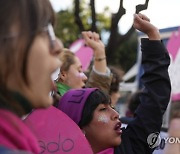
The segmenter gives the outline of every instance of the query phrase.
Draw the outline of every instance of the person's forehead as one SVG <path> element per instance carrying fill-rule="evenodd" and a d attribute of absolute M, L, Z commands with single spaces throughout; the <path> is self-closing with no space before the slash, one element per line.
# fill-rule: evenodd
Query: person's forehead
<path fill-rule="evenodd" d="M 75 66 L 79 68 L 82 68 L 82 65 L 78 57 L 75 57 Z"/>
<path fill-rule="evenodd" d="M 77 71 L 82 68 L 82 65 L 77 63 L 73 64 L 70 66 L 69 72 L 70 71 Z"/>

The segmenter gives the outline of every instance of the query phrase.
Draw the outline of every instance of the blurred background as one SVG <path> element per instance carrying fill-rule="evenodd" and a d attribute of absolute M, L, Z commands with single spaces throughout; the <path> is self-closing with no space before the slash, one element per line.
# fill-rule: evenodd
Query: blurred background
<path fill-rule="evenodd" d="M 50 0 L 57 15 L 57 22 L 55 28 L 56 35 L 62 40 L 66 48 L 70 48 L 71 45 L 81 39 L 81 32 L 85 30 L 91 30 L 99 33 L 102 40 L 106 47 L 106 53 L 108 65 L 116 67 L 120 73 L 121 82 L 119 84 L 119 89 L 120 97 L 117 103 L 116 108 L 121 117 L 133 115 L 126 111 L 133 110 L 138 106 L 138 99 L 134 97 L 141 87 L 139 79 L 142 73 L 141 64 L 140 39 L 147 36 L 137 31 L 132 27 L 133 19 L 133 14 L 141 12 L 149 17 L 151 21 L 160 31 L 162 40 L 169 52 L 171 57 L 171 63 L 169 70 L 172 87 L 172 94 L 169 106 L 164 116 L 164 117 L 161 135 L 166 137 L 169 121 L 169 116 L 171 111 L 171 107 L 175 102 L 179 104 L 180 102 L 180 70 L 180 46 L 180 0 L 110 0 L 63 0 Z M 163 153 L 163 146 L 157 148 L 154 154 L 159 154 Z M 130 102 L 136 102 L 130 106 Z M 77 44 L 76 49 L 81 45 Z M 131 100 L 132 97 L 134 101 Z"/>
<path fill-rule="evenodd" d="M 119 85 L 119 91 L 121 96 L 117 103 L 116 108 L 121 116 L 126 116 L 127 106 L 130 97 L 142 87 L 139 79 L 142 73 L 140 61 L 141 63 L 140 41 L 141 37 L 146 37 L 144 34 L 137 31 L 132 27 L 133 19 L 133 14 L 141 12 L 149 17 L 151 21 L 161 32 L 161 37 L 169 52 L 171 57 L 171 64 L 169 68 L 169 71 L 172 84 L 172 95 L 169 107 L 164 117 L 163 128 L 168 128 L 168 124 L 171 105 L 174 102 L 179 102 L 180 98 L 180 72 L 177 70 L 180 70 L 180 21 L 180 0 L 110 0 L 63 0 L 50 0 L 57 15 L 57 21 L 55 29 L 56 34 L 63 42 L 66 48 L 68 48 L 75 42 L 81 38 L 81 32 L 85 30 L 89 30 L 97 32 L 100 34 L 102 40 L 106 47 L 106 53 L 108 65 L 114 66 L 120 70 L 118 71 L 125 72 L 121 76 L 122 81 Z"/>

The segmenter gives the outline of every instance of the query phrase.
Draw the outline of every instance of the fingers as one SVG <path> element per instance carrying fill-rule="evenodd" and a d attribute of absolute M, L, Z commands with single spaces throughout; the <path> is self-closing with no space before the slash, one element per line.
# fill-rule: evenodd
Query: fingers
<path fill-rule="evenodd" d="M 135 28 L 140 31 L 148 35 L 149 39 L 154 40 L 160 40 L 160 36 L 159 31 L 154 25 L 150 23 L 150 19 L 146 16 L 142 14 L 138 13 L 140 14 L 134 14 L 134 22 L 133 24 L 134 28 Z"/>
<path fill-rule="evenodd" d="M 139 29 L 137 30 L 142 30 L 146 28 L 146 27 L 150 25 L 150 19 L 146 16 L 142 14 L 138 13 L 140 14 L 134 14 L 134 23 L 133 24 L 134 28 Z"/>
<path fill-rule="evenodd" d="M 95 41 L 98 41 L 100 39 L 99 34 L 98 34 L 95 32 L 93 32 L 93 37 Z"/>
<path fill-rule="evenodd" d="M 95 32 L 88 31 L 84 31 L 83 33 L 82 31 L 83 38 L 86 39 L 90 39 L 96 41 L 98 41 L 100 39 L 99 34 L 98 34 Z"/>
<path fill-rule="evenodd" d="M 88 35 L 86 36 L 91 39 L 93 37 L 93 33 L 90 31 L 84 32 Z"/>
<path fill-rule="evenodd" d="M 142 18 L 139 18 L 141 17 L 137 14 L 134 14 L 134 19 L 133 26 L 134 28 L 139 30 L 140 26 L 140 23 L 142 23 Z"/>
<path fill-rule="evenodd" d="M 150 19 L 146 16 L 142 14 L 138 13 L 140 14 L 134 14 L 134 24 L 142 23 L 143 22 L 150 22 Z"/>
<path fill-rule="evenodd" d="M 143 20 L 149 21 L 150 23 L 150 19 L 145 15 L 140 13 L 137 15 Z"/>
<path fill-rule="evenodd" d="M 82 35 L 87 45 L 88 45 L 87 42 L 89 42 L 90 38 L 89 40 L 90 36 L 91 35 L 87 32 L 82 32 Z"/>

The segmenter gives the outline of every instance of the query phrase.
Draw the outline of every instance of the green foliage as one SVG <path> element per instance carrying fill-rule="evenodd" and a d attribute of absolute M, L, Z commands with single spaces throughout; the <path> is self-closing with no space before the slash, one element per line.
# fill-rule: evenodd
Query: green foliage
<path fill-rule="evenodd" d="M 75 19 L 73 10 L 62 10 L 64 11 L 59 11 L 57 14 L 57 22 L 55 28 L 55 32 L 57 36 L 61 39 L 64 44 L 65 47 L 69 47 L 69 45 L 77 39 L 81 37 L 81 33 L 78 27 L 75 22 Z M 80 7 L 80 10 L 84 10 L 80 12 L 80 17 L 84 26 L 85 30 L 87 30 L 91 29 L 91 24 L 92 24 L 90 8 L 89 9 L 83 2 Z M 102 29 L 103 30 L 108 31 L 110 26 L 110 18 L 105 15 L 104 15 L 108 10 L 106 7 L 105 12 L 97 14 L 96 13 L 97 20 L 96 25 L 97 23 L 98 31 L 101 34 Z"/>
<path fill-rule="evenodd" d="M 70 44 L 79 37 L 80 32 L 78 27 L 75 23 L 74 21 L 74 17 L 73 12 L 72 12 L 68 10 L 64 10 L 66 11 L 61 11 L 57 13 L 57 22 L 55 28 L 55 30 L 56 36 L 60 38 L 64 44 L 65 47 L 69 47 Z"/>
<path fill-rule="evenodd" d="M 64 10 L 57 13 L 57 23 L 55 28 L 55 32 L 57 36 L 61 39 L 65 47 L 68 48 L 70 44 L 76 40 L 81 37 L 81 33 L 76 23 L 75 22 L 75 18 L 74 14 L 73 9 L 66 9 L 68 10 Z M 131 68 L 134 64 L 136 62 L 137 48 L 137 37 L 135 32 L 125 43 L 120 45 L 115 52 L 114 55 L 113 61 L 108 62 L 109 64 L 114 65 L 118 65 L 122 67 L 122 68 L 125 72 Z M 106 7 L 103 13 L 96 13 L 96 17 L 97 21 L 96 23 L 98 30 L 99 34 L 102 34 L 102 32 L 110 32 L 110 30 L 111 18 L 106 14 L 109 14 L 109 9 L 110 8 Z M 91 13 L 90 6 L 84 2 L 80 4 L 80 10 L 81 10 L 79 15 L 81 19 L 84 26 L 85 30 L 87 30 L 91 29 L 92 20 L 91 19 Z"/>
<path fill-rule="evenodd" d="M 102 14 L 97 14 L 97 22 L 96 23 L 98 28 L 99 34 L 100 32 L 100 35 L 103 30 L 108 31 L 109 31 L 110 27 L 110 18 L 109 17 L 104 15 L 106 13 L 100 13 Z"/>

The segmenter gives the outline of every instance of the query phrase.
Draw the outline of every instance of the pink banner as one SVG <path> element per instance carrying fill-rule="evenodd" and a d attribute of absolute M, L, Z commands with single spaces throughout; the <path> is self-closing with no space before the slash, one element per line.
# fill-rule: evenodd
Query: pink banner
<path fill-rule="evenodd" d="M 91 154 L 93 153 L 89 144 L 79 127 L 66 115 L 64 113 L 52 106 L 47 109 L 39 109 L 32 112 L 24 121 L 27 125 L 30 128 L 37 138 L 41 149 L 41 154 L 51 154 L 49 153 L 58 154 Z"/>
<path fill-rule="evenodd" d="M 172 101 L 175 101 L 180 100 L 180 70 L 179 72 L 180 68 L 180 27 L 179 30 L 175 32 L 173 32 L 172 36 L 170 38 L 167 43 L 167 48 L 170 54 L 171 58 L 171 64 L 169 68 L 169 72 L 171 81 L 172 89 Z"/>
<path fill-rule="evenodd" d="M 76 54 L 76 55 L 80 60 L 82 64 L 82 67 L 83 71 L 86 71 L 88 68 L 91 62 L 93 55 L 93 51 L 90 47 L 86 46 L 83 39 L 80 39 L 76 41 L 70 46 L 70 50 Z"/>

